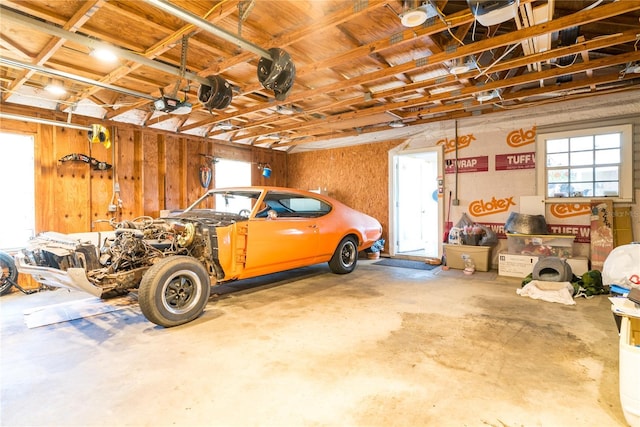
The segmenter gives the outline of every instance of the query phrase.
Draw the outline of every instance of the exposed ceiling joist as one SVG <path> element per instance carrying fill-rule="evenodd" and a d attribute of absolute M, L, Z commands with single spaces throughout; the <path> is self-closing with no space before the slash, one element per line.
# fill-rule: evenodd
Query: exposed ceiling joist
<path fill-rule="evenodd" d="M 292 0 L 274 2 L 153 0 L 108 2 L 104 0 L 56 2 L 42 0 L 6 1 L 0 7 L 0 83 L 2 108 L 42 92 L 47 78 L 62 79 L 68 91 L 58 105 L 95 105 L 101 118 L 148 126 L 176 127 L 174 131 L 286 151 L 297 145 L 322 147 L 322 141 L 374 134 L 396 120 L 405 124 L 402 135 L 410 134 L 412 126 L 540 103 L 591 95 L 609 91 L 638 89 L 639 33 L 640 3 L 627 1 L 553 0 L 521 0 L 517 16 L 487 28 L 478 22 L 465 1 L 437 1 L 438 14 L 419 27 L 405 28 L 395 10 L 402 10 L 402 0 L 372 0 L 366 1 L 335 0 L 313 3 L 311 8 Z M 257 62 L 272 48 L 286 49 L 296 66 L 296 78 L 290 94 L 279 100 L 257 80 Z M 233 99 L 227 107 L 218 109 L 203 108 L 197 93 L 200 86 L 209 84 L 211 75 L 218 75 L 233 86 Z M 149 106 L 165 93 L 178 95 L 192 106 L 184 116 L 160 115 Z M 119 58 L 113 65 L 101 63 L 87 54 L 98 45 L 112 45 Z M 459 59 L 475 64 L 468 72 L 450 73 L 451 64 Z M 501 92 L 488 103 L 476 100 L 479 93 L 486 90 Z M 559 43 L 560 33 L 576 32 L 570 42 Z M 189 37 L 187 56 L 181 50 L 183 37 Z M 229 121 L 234 129 L 215 126 Z M 220 28 L 225 34 L 223 39 L 214 33 Z M 282 140 L 263 139 L 278 134 Z"/>

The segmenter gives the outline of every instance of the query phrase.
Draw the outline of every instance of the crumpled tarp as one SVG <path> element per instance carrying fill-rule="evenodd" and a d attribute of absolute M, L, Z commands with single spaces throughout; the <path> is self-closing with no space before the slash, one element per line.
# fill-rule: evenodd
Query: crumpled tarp
<path fill-rule="evenodd" d="M 572 284 L 569 282 L 549 282 L 536 280 L 532 280 L 522 288 L 516 289 L 516 294 L 523 296 L 527 296 L 533 299 L 538 299 L 550 302 L 554 302 L 569 305 L 575 305 L 576 303 L 573 298 L 574 289 Z"/>

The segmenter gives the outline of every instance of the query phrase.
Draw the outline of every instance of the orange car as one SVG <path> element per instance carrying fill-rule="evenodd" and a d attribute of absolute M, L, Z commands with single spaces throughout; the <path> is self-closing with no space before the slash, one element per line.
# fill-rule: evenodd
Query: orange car
<path fill-rule="evenodd" d="M 102 297 L 125 293 L 137 287 L 141 311 L 151 321 L 166 328 L 194 320 L 202 313 L 209 297 L 210 285 L 272 273 L 328 261 L 331 270 L 338 274 L 350 273 L 356 266 L 359 251 L 368 248 L 380 239 L 382 230 L 378 221 L 331 198 L 311 192 L 279 187 L 247 187 L 210 190 L 186 210 L 171 213 L 168 217 L 157 219 L 142 217 L 131 221 L 113 222 L 114 231 L 109 233 L 83 233 L 79 235 L 65 235 L 57 233 L 42 233 L 33 240 L 30 246 L 15 256 L 18 272 L 29 274 L 44 285 L 81 290 Z"/>

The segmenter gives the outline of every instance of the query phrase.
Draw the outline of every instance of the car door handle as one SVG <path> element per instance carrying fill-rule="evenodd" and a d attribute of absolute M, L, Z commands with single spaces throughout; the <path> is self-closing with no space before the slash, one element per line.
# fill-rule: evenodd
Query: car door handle
<path fill-rule="evenodd" d="M 310 228 L 317 228 L 317 225 L 315 224 L 307 226 Z"/>

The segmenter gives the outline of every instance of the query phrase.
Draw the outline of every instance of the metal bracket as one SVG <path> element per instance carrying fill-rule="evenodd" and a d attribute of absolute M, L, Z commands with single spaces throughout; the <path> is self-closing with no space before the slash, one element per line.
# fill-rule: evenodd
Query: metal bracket
<path fill-rule="evenodd" d="M 427 57 L 424 57 L 417 59 L 415 62 L 416 67 L 423 67 L 427 65 L 428 63 L 428 59 Z"/>

